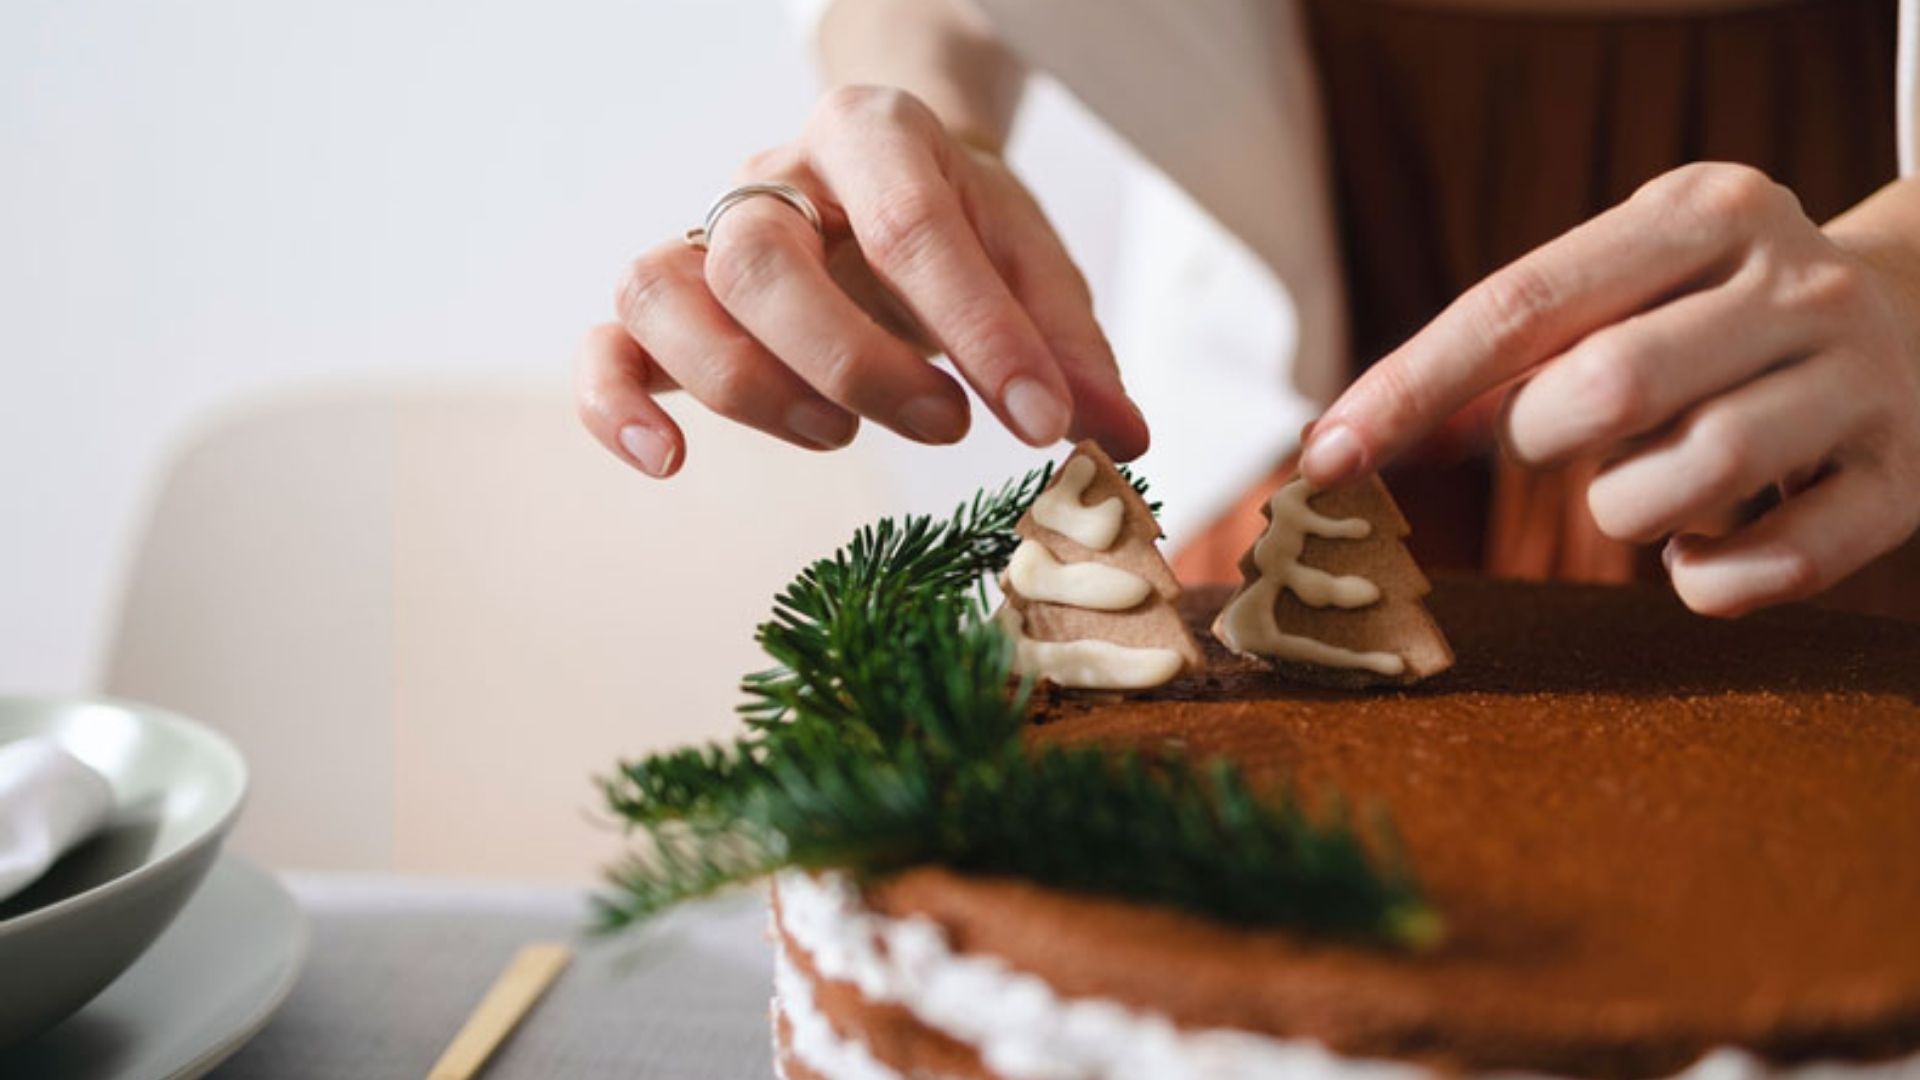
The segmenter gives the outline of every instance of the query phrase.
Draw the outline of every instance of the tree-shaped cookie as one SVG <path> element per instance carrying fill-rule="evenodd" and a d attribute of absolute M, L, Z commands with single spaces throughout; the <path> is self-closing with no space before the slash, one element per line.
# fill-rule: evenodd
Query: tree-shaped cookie
<path fill-rule="evenodd" d="M 1454 657 L 1447 641 L 1421 600 L 1432 587 L 1402 543 L 1410 528 L 1378 477 L 1345 487 L 1315 494 L 1302 478 L 1283 485 L 1267 504 L 1268 527 L 1240 563 L 1246 581 L 1230 598 L 1213 625 L 1214 635 L 1233 652 L 1269 660 L 1288 674 L 1315 683 L 1343 686 L 1416 682 L 1451 667 Z"/>
<path fill-rule="evenodd" d="M 1153 688 L 1201 665 L 1201 652 L 1175 606 L 1181 588 L 1156 545 L 1161 530 L 1148 504 L 1097 445 L 1086 440 L 1079 445 L 1015 527 L 1021 541 L 1000 581 L 1007 600 L 995 617 L 1015 642 L 1015 671 L 1070 688 L 1122 690 Z"/>

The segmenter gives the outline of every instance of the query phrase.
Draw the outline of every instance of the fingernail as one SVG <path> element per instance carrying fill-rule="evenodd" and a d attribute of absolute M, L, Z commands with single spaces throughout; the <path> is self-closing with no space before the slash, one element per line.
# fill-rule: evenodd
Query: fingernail
<path fill-rule="evenodd" d="M 833 449 L 846 445 L 852 438 L 856 428 L 846 414 L 818 402 L 799 402 L 789 408 L 785 416 L 787 429 L 804 442 L 821 449 Z"/>
<path fill-rule="evenodd" d="M 655 477 L 666 477 L 671 470 L 677 457 L 677 448 L 672 441 L 651 428 L 640 424 L 631 424 L 620 428 L 619 439 L 622 446 L 644 471 Z"/>
<path fill-rule="evenodd" d="M 1350 428 L 1343 424 L 1336 424 L 1317 433 L 1308 444 L 1301 461 L 1300 471 L 1310 476 L 1315 484 L 1323 486 L 1335 485 L 1348 478 L 1362 467 L 1364 454 L 1361 444 Z"/>
<path fill-rule="evenodd" d="M 1143 454 L 1151 442 L 1151 428 L 1141 410 L 1135 402 L 1128 398 L 1126 403 L 1145 440 L 1137 452 Z"/>
<path fill-rule="evenodd" d="M 1029 376 L 1020 376 L 1009 382 L 1003 391 L 1003 404 L 1021 438 L 1033 445 L 1047 445 L 1057 441 L 1065 434 L 1070 418 L 1066 404 L 1039 381 Z"/>
<path fill-rule="evenodd" d="M 1663 567 L 1670 577 L 1678 555 L 1676 548 L 1678 538 L 1671 538 L 1663 544 L 1660 553 Z"/>
<path fill-rule="evenodd" d="M 965 435 L 966 417 L 961 408 L 951 399 L 936 395 L 926 395 L 909 401 L 898 413 L 897 424 L 911 436 L 922 441 L 932 443 L 952 443 Z"/>

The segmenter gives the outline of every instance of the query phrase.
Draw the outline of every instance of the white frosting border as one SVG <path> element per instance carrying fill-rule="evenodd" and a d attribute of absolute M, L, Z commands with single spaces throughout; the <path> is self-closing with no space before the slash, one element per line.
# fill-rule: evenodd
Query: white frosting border
<path fill-rule="evenodd" d="M 902 1080 L 897 1072 L 874 1058 L 866 1045 L 840 1037 L 814 1002 L 811 982 L 797 968 L 784 945 L 778 945 L 776 952 L 773 1007 L 775 1019 L 775 1072 L 784 1080 L 786 1076 L 778 1039 L 778 1018 L 788 1020 L 791 1053 L 814 1071 L 833 1080 Z"/>
<path fill-rule="evenodd" d="M 808 956 L 820 977 L 854 984 L 869 1001 L 902 1005 L 923 1023 L 976 1048 L 987 1067 L 1010 1080 L 1240 1080 L 1281 1077 L 1297 1080 L 1434 1080 L 1435 1072 L 1412 1063 L 1343 1057 L 1309 1040 L 1288 1040 L 1232 1029 L 1180 1029 L 1163 1015 L 1100 999 L 1060 997 L 1039 977 L 1014 970 L 995 956 L 954 953 L 938 925 L 924 918 L 893 919 L 869 910 L 853 882 L 842 874 L 787 871 L 777 876 L 781 930 Z M 830 1080 L 898 1080 L 898 1075 L 857 1045 L 839 1038 L 815 1008 L 807 981 L 792 965 L 782 944 L 776 976 L 777 1002 L 794 1026 L 794 1053 Z M 1877 1063 L 1817 1063 L 1778 1069 L 1743 1051 L 1723 1048 L 1704 1056 L 1673 1080 L 1913 1080 L 1920 1077 L 1920 1055 Z M 803 1052 L 799 1033 L 804 1016 L 812 1034 Z"/>

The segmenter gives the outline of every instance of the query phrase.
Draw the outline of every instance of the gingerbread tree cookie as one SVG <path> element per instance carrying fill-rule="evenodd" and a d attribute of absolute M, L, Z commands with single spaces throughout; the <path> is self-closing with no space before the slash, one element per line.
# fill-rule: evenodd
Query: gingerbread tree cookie
<path fill-rule="evenodd" d="M 1380 479 L 1376 478 L 1317 494 L 1300 478 L 1281 486 L 1267 504 L 1268 527 L 1241 562 L 1245 582 L 1230 598 L 1213 625 L 1214 635 L 1232 651 L 1271 661 L 1288 674 L 1311 682 L 1342 686 L 1388 683 L 1410 684 L 1448 669 L 1455 659 L 1447 641 L 1421 600 L 1431 587 L 1402 542 L 1411 530 Z"/>
<path fill-rule="evenodd" d="M 1124 690 L 1151 688 L 1201 665 L 1201 652 L 1175 606 L 1181 588 L 1155 544 L 1162 532 L 1148 504 L 1095 443 L 1083 441 L 1015 527 L 1021 540 L 1000 580 L 1007 600 L 995 617 L 1016 643 L 1015 671 L 1070 688 Z"/>

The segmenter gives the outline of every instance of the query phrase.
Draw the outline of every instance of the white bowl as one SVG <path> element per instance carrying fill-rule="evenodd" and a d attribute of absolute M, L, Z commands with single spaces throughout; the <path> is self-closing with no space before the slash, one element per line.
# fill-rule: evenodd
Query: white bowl
<path fill-rule="evenodd" d="M 239 811 L 248 782 L 244 760 L 228 740 L 202 725 L 149 706 L 107 700 L 0 697 L 0 743 L 46 735 L 106 776 L 114 792 L 114 809 L 106 828 L 62 857 L 42 879 L 0 904 L 0 1049 L 21 1042 L 78 1010 L 131 965 L 171 921 L 201 883 Z"/>

